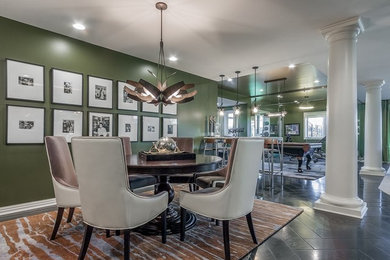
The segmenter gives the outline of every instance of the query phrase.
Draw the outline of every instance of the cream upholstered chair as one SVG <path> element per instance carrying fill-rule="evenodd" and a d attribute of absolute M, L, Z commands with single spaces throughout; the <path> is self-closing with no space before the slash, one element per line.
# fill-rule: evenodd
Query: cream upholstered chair
<path fill-rule="evenodd" d="M 75 207 L 79 207 L 80 203 L 77 179 L 68 145 L 65 138 L 60 136 L 45 136 L 45 143 L 49 164 L 56 201 L 58 209 L 55 223 L 50 240 L 54 240 L 62 219 L 65 208 L 69 208 L 69 212 L 67 220 L 68 224 L 71 221 Z"/>
<path fill-rule="evenodd" d="M 207 188 L 194 192 L 180 191 L 180 196 L 179 200 L 181 209 L 181 232 L 180 239 L 183 241 L 185 237 L 184 221 L 187 209 L 193 212 L 204 216 L 223 221 L 223 227 L 225 254 L 225 259 L 230 259 L 229 230 L 229 220 L 246 216 L 253 242 L 257 244 L 257 241 L 254 230 L 251 215 L 253 208 L 254 199 L 259 169 L 264 147 L 264 141 L 257 139 L 238 139 L 238 141 L 232 145 L 225 184 L 223 188 Z"/>
<path fill-rule="evenodd" d="M 79 259 L 84 259 L 87 251 L 93 228 L 97 228 L 113 230 L 124 230 L 124 253 L 125 259 L 129 259 L 130 233 L 130 229 L 138 227 L 148 222 L 161 214 L 162 232 L 162 242 L 166 243 L 166 211 L 168 203 L 168 195 L 166 191 L 149 197 L 137 195 L 130 190 L 128 179 L 127 166 L 123 147 L 121 139 L 116 137 L 76 137 L 72 139 L 72 147 L 76 172 L 78 178 L 83 220 L 86 226 L 83 242 L 80 253 Z"/>

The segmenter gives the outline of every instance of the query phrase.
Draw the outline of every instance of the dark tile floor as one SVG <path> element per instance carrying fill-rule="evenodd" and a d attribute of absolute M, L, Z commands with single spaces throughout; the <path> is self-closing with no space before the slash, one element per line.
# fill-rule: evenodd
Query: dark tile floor
<path fill-rule="evenodd" d="M 244 260 L 255 259 L 267 260 L 272 259 L 314 259 L 318 260 L 327 259 L 335 260 L 340 259 L 376 259 L 380 260 L 390 259 L 390 196 L 379 191 L 378 187 L 382 178 L 375 177 L 359 178 L 359 187 L 358 196 L 367 202 L 368 208 L 366 216 L 362 219 L 358 219 L 315 210 L 311 206 L 325 190 L 325 178 L 312 181 L 285 177 L 282 189 L 280 177 L 275 178 L 275 187 L 273 191 L 268 188 L 262 189 L 262 185 L 258 185 L 257 194 L 258 198 L 303 208 L 304 212 L 297 218 L 243 258 Z"/>

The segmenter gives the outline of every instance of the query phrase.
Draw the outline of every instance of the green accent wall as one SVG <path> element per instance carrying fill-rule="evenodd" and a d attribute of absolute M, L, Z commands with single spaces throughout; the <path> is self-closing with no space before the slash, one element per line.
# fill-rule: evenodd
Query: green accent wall
<path fill-rule="evenodd" d="M 19 105 L 35 107 L 42 107 L 46 108 L 45 123 L 45 135 L 52 135 L 52 109 L 67 109 L 80 110 L 84 112 L 83 123 L 83 135 L 88 135 L 88 111 L 110 113 L 114 113 L 113 134 L 117 134 L 117 114 L 128 114 L 164 117 L 176 117 L 174 116 L 151 113 L 136 111 L 117 110 L 117 100 L 116 81 L 131 79 L 137 81 L 141 78 L 153 82 L 153 78 L 147 73 L 147 69 L 155 70 L 155 63 L 144 60 L 45 30 L 4 18 L 0 16 L 0 120 L 0 207 L 15 204 L 45 199 L 54 197 L 50 175 L 44 145 L 6 145 L 6 105 Z M 178 136 L 195 137 L 195 149 L 197 150 L 203 137 L 206 133 L 206 118 L 210 115 L 216 115 L 217 83 L 207 79 L 178 70 L 170 84 L 183 80 L 187 83 L 195 83 L 195 88 L 198 92 L 193 102 L 178 105 Z M 38 64 L 45 66 L 45 103 L 27 101 L 5 100 L 5 94 L 6 83 L 5 78 L 5 58 L 8 58 Z M 83 107 L 51 104 L 50 68 L 55 68 L 82 73 L 84 77 Z M 87 74 L 114 80 L 113 99 L 113 109 L 87 108 Z M 141 142 L 141 120 L 139 120 L 138 142 L 132 142 L 132 150 L 136 152 L 150 148 L 152 142 Z M 158 52 L 158 42 L 156 42 L 156 61 Z"/>

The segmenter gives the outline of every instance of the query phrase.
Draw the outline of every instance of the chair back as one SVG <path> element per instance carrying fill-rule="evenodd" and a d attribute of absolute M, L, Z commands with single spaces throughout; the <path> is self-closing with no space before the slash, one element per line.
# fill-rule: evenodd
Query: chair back
<path fill-rule="evenodd" d="M 130 137 L 120 137 L 120 138 L 122 141 L 123 147 L 125 152 L 125 156 L 131 156 L 132 154 L 131 142 Z"/>
<path fill-rule="evenodd" d="M 192 153 L 193 151 L 193 138 L 183 137 L 174 137 L 172 138 L 176 143 L 176 144 L 180 151 L 188 152 Z"/>
<path fill-rule="evenodd" d="M 225 193 L 224 196 L 230 197 L 228 206 L 229 208 L 225 209 L 229 217 L 240 217 L 252 211 L 256 188 L 264 146 L 264 140 L 254 139 L 240 139 L 233 140 L 229 159 L 225 184 L 223 188 Z"/>
<path fill-rule="evenodd" d="M 136 204 L 136 195 L 131 192 L 129 185 L 126 161 L 122 141 L 119 137 L 76 137 L 72 139 L 72 145 L 75 167 L 79 183 L 79 188 L 83 219 L 84 222 L 95 227 L 114 229 L 115 227 L 119 228 L 130 225 L 129 220 L 133 214 L 137 214 L 135 210 L 131 211 L 128 205 L 132 205 Z"/>
<path fill-rule="evenodd" d="M 74 167 L 71 155 L 68 144 L 65 138 L 61 136 L 45 136 L 45 142 L 46 150 L 49 163 L 50 172 L 53 180 L 65 186 L 74 188 L 78 188 L 78 184 L 77 177 L 75 173 Z M 57 198 L 57 192 L 56 195 Z"/>

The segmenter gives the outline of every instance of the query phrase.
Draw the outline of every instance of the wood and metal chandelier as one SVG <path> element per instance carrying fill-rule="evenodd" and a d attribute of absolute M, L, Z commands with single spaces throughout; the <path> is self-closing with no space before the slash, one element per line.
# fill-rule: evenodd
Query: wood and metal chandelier
<path fill-rule="evenodd" d="M 192 101 L 197 93 L 197 91 L 188 92 L 187 90 L 193 88 L 195 84 L 185 84 L 183 80 L 170 86 L 168 86 L 167 80 L 176 73 L 175 72 L 168 76 L 167 77 L 166 70 L 163 39 L 163 30 L 162 23 L 163 11 L 167 9 L 167 4 L 163 2 L 157 2 L 155 6 L 161 12 L 160 35 L 160 44 L 159 57 L 156 74 L 148 70 L 151 75 L 157 79 L 157 86 L 145 80 L 141 79 L 137 82 L 131 80 L 127 80 L 126 83 L 136 88 L 133 90 L 128 87 L 123 88 L 130 98 L 137 101 L 149 103 L 157 105 L 161 103 L 165 105 L 179 103 L 184 103 Z"/>

